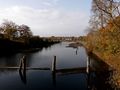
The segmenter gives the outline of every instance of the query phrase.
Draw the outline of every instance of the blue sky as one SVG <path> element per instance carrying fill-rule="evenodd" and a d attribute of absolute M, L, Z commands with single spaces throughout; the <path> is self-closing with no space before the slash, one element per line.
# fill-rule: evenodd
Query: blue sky
<path fill-rule="evenodd" d="M 90 14 L 91 4 L 91 0 L 0 0 L 0 23 L 2 23 L 3 19 L 6 19 L 11 20 L 17 23 L 18 24 L 25 24 L 29 26 L 35 35 L 46 36 L 53 36 L 51 35 L 58 36 L 76 36 L 85 35 L 85 31 L 84 31 L 88 25 L 89 18 Z"/>

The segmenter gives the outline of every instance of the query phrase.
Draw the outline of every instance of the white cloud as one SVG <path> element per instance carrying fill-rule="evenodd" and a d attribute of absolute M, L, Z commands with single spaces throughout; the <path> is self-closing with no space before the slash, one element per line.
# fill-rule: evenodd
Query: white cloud
<path fill-rule="evenodd" d="M 36 9 L 28 7 L 13 6 L 15 7 L 7 8 L 3 8 L 5 9 L 1 8 L 0 11 L 0 23 L 2 23 L 2 20 L 5 19 L 11 20 L 17 23 L 18 24 L 25 24 L 31 27 L 32 30 L 34 34 L 46 36 L 44 35 L 68 35 L 66 36 L 73 35 L 81 35 L 85 32 L 82 30 L 84 30 L 87 24 L 88 16 L 83 12 L 67 12 L 56 9 L 48 8 L 50 9 Z M 48 4 L 47 2 L 46 4 Z"/>
<path fill-rule="evenodd" d="M 47 2 L 43 2 L 43 5 L 46 6 L 51 6 L 49 7 L 53 6 L 51 3 Z"/>
<path fill-rule="evenodd" d="M 40 1 L 41 8 L 53 8 L 58 4 L 59 0 L 44 0 Z"/>

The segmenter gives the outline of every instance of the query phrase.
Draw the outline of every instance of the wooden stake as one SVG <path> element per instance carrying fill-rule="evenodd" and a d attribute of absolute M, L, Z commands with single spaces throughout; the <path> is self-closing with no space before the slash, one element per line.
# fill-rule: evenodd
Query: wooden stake
<path fill-rule="evenodd" d="M 52 72 L 56 71 L 56 56 L 54 56 L 54 59 L 52 63 Z"/>
<path fill-rule="evenodd" d="M 87 58 L 87 63 L 86 72 L 89 73 L 89 69 L 90 61 L 89 55 Z"/>

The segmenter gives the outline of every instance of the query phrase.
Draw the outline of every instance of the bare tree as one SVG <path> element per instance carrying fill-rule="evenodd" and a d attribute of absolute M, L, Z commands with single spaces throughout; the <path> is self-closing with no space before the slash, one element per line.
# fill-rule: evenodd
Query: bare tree
<path fill-rule="evenodd" d="M 27 27 L 29 26 L 22 24 L 24 25 L 20 25 L 18 29 L 20 33 L 20 36 L 23 37 L 31 37 L 32 35 L 32 31 L 31 33 L 30 27 Z"/>
<path fill-rule="evenodd" d="M 115 25 L 120 28 L 119 24 L 116 23 L 115 18 L 120 16 L 120 0 L 93 0 L 93 5 L 92 10 L 95 15 L 99 15 L 98 14 L 100 15 L 96 17 L 101 17 L 99 18 L 101 22 L 101 27 L 103 28 L 108 22 L 112 21 L 114 25 Z"/>
<path fill-rule="evenodd" d="M 4 33 L 6 36 L 6 38 L 12 39 L 13 38 L 15 33 L 17 30 L 17 26 L 14 22 L 6 20 L 2 23 L 1 29 L 2 28 L 4 32 Z"/>

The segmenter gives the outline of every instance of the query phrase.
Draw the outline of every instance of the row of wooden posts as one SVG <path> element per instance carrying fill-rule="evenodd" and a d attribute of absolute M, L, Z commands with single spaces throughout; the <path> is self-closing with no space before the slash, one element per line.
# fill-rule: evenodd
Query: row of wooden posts
<path fill-rule="evenodd" d="M 26 56 L 23 56 L 21 59 L 20 63 L 19 70 L 24 70 L 22 71 L 26 70 Z M 52 64 L 51 71 L 53 72 L 60 71 L 56 69 L 56 56 L 54 56 L 54 58 L 52 62 Z M 87 57 L 86 69 L 86 73 L 89 73 L 90 69 L 90 59 L 91 58 Z M 48 68 L 30 68 L 33 69 L 46 70 L 51 70 Z M 27 69 L 28 69 L 28 68 L 27 67 Z M 62 70 L 63 70 L 63 69 L 62 68 Z M 72 68 L 72 70 L 73 70 L 73 69 Z"/>
<path fill-rule="evenodd" d="M 72 69 L 65 69 L 57 70 L 56 67 L 56 57 L 55 55 L 52 63 L 52 69 L 51 67 L 52 73 L 53 83 L 56 87 L 56 75 L 57 71 L 61 71 L 59 72 L 64 71 L 76 70 L 80 68 Z M 90 88 L 90 59 L 91 58 L 87 57 L 87 64 L 86 68 L 87 78 L 87 86 L 89 90 Z M 81 67 L 80 69 L 82 69 Z"/>
<path fill-rule="evenodd" d="M 55 55 L 52 63 L 52 70 L 51 68 L 52 72 L 56 71 L 56 57 Z M 87 57 L 87 61 L 86 72 L 89 73 L 90 63 L 90 59 L 91 58 Z"/>
<path fill-rule="evenodd" d="M 49 68 L 41 68 L 27 67 L 26 63 L 27 59 L 26 61 L 26 56 L 23 56 L 20 60 L 20 62 L 19 67 L 0 67 L 0 69 L 19 69 L 19 73 L 22 81 L 26 84 L 27 80 L 26 79 L 26 70 L 51 70 L 52 72 L 53 84 L 56 85 L 56 73 L 62 73 L 63 75 L 66 74 L 71 74 L 72 71 L 72 74 L 77 73 L 82 73 L 80 72 L 85 73 L 87 73 L 88 79 L 89 82 L 90 80 L 90 72 L 89 74 L 90 70 L 90 59 L 88 56 L 87 61 L 86 65 L 88 66 L 85 67 L 72 68 L 64 69 L 56 69 L 56 64 L 57 58 L 55 55 L 53 61 L 52 60 L 52 65 L 51 69 Z"/>

